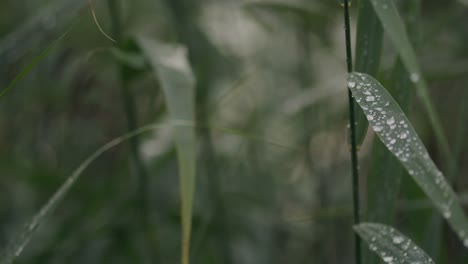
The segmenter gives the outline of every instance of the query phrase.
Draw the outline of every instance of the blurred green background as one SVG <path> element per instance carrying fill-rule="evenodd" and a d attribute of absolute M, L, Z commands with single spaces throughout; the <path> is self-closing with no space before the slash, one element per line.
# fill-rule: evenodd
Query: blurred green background
<path fill-rule="evenodd" d="M 352 263 L 353 249 L 351 182 L 347 122 L 346 68 L 342 8 L 337 1 L 300 0 L 266 1 L 238 0 L 93 0 L 94 11 L 103 30 L 118 41 L 116 45 L 102 34 L 93 19 L 88 0 L 3 0 L 0 12 L 0 84 L 3 89 L 46 48 L 71 27 L 70 31 L 0 102 L 0 245 L 6 245 L 62 184 L 76 167 L 99 147 L 129 130 L 127 104 L 129 99 L 134 102 L 135 126 L 168 121 L 168 113 L 160 84 L 150 69 L 135 40 L 137 36 L 148 36 L 161 42 L 184 45 L 196 79 L 197 180 L 194 202 L 191 263 Z M 180 262 L 181 234 L 179 184 L 172 129 L 162 128 L 112 149 L 91 165 L 47 220 L 15 263 L 176 263 Z M 463 198 L 467 188 L 468 160 L 468 6 L 456 0 L 436 1 L 397 1 L 404 20 L 417 25 L 411 36 L 425 76 L 429 80 L 431 97 L 442 120 L 456 165 L 453 169 L 441 153 L 420 101 L 415 95 L 409 95 L 407 113 L 436 163 L 451 179 L 455 189 Z M 365 206 L 377 198 L 368 196 L 367 179 L 371 173 L 403 174 L 399 194 L 391 199 L 397 209 L 386 207 L 385 202 L 377 206 L 393 215 L 386 222 L 398 227 L 441 263 L 467 263 L 466 250 L 443 223 L 433 220 L 434 210 L 419 189 L 397 164 L 390 167 L 380 160 L 373 133 L 369 132 L 360 150 L 363 218 L 371 217 Z M 377 78 L 384 84 L 393 84 L 398 55 L 385 34 Z M 120 6 L 120 29 L 109 13 L 109 1 Z M 355 36 L 358 3 L 352 3 L 353 41 Z M 373 196 L 386 188 L 385 181 L 372 186 Z M 419 16 L 415 16 L 408 2 L 418 4 Z M 141 169 L 146 171 L 148 181 L 141 183 Z M 131 144 L 139 144 L 137 159 Z M 442 228 L 442 234 L 433 233 L 434 226 Z M 130 93 L 121 93 L 124 85 Z"/>

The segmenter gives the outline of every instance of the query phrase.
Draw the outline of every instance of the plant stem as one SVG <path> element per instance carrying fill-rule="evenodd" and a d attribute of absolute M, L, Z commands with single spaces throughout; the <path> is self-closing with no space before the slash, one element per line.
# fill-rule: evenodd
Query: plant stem
<path fill-rule="evenodd" d="M 358 224 L 360 222 L 359 193 L 359 172 L 357 152 L 356 135 L 355 112 L 354 100 L 351 91 L 348 87 L 349 113 L 351 145 L 352 178 L 353 198 L 353 212 L 354 224 Z M 350 74 L 353 70 L 353 68 L 350 29 L 349 1 L 350 0 L 344 0 L 344 16 L 345 30 L 346 46 L 347 66 L 347 70 Z M 359 236 L 355 233 L 354 237 L 355 241 L 355 264 L 361 264 L 361 242 Z"/>
<path fill-rule="evenodd" d="M 134 137 L 129 141 L 131 158 L 138 177 L 138 191 L 139 197 L 136 202 L 136 203 L 140 209 L 141 219 L 143 226 L 146 226 L 147 212 L 147 181 L 148 183 L 147 171 L 141 155 L 139 147 L 140 145 L 140 137 Z M 127 122 L 127 131 L 130 132 L 136 130 L 138 126 L 135 97 L 130 89 L 129 82 L 129 76 L 125 67 L 126 66 L 120 64 L 119 68 L 121 95 L 122 97 L 124 110 Z M 123 33 L 121 19 L 120 8 L 118 0 L 107 0 L 112 24 L 112 34 L 116 41 L 119 48 L 123 48 Z"/>

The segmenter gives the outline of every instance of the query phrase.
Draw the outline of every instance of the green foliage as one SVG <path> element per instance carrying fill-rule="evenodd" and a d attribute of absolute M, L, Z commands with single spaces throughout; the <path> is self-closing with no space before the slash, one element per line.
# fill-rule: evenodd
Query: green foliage
<path fill-rule="evenodd" d="M 430 97 L 427 84 L 418 62 L 415 51 L 411 43 L 402 19 L 397 9 L 395 2 L 391 0 L 378 0 L 376 1 L 371 1 L 376 12 L 385 30 L 398 52 L 402 61 L 410 75 L 410 79 L 414 84 L 417 89 L 417 93 L 423 102 L 423 105 L 435 132 L 438 141 L 447 161 L 452 159 L 448 142 L 443 129 L 442 124 Z"/>
<path fill-rule="evenodd" d="M 381 54 L 382 50 L 383 34 L 383 30 L 379 20 L 374 10 L 370 0 L 363 0 L 358 2 L 357 35 L 356 39 L 355 68 L 356 71 L 366 73 L 376 77 L 379 72 Z M 368 126 L 367 120 L 360 109 L 357 109 L 357 141 L 358 145 L 361 145 L 365 138 L 367 132 Z"/>
<path fill-rule="evenodd" d="M 456 195 L 451 187 L 443 175 L 431 159 L 421 140 L 404 113 L 384 87 L 376 80 L 372 77 L 368 75 L 360 73 L 353 73 L 348 76 L 348 86 L 351 89 L 356 100 L 363 110 L 373 129 L 387 148 L 403 165 L 409 174 L 432 201 L 457 234 L 460 240 L 464 242 L 467 238 L 468 226 L 468 220 L 465 215 Z"/>
<path fill-rule="evenodd" d="M 372 223 L 364 223 L 354 227 L 355 231 L 368 243 L 370 249 L 380 256 L 380 257 L 385 263 L 404 264 L 412 264 L 416 263 L 427 264 L 433 264 L 435 263 L 424 251 L 414 244 L 415 243 L 393 228 L 384 225 Z"/>
<path fill-rule="evenodd" d="M 179 172 L 181 200 L 182 228 L 182 264 L 189 264 L 193 203 L 195 186 L 196 162 L 195 128 L 184 125 L 177 125 L 177 122 L 183 122 L 194 123 L 195 119 L 195 93 L 194 89 L 195 85 L 195 80 L 187 58 L 187 53 L 185 47 L 166 45 L 142 36 L 138 38 L 138 42 L 141 46 L 152 66 L 156 75 L 161 82 L 170 116 L 170 120 L 175 123 L 175 140 L 177 148 Z"/>
<path fill-rule="evenodd" d="M 428 259 L 412 259 L 429 255 L 438 263 L 468 263 L 468 252 L 465 246 L 466 219 L 463 210 L 466 203 L 466 132 L 468 128 L 466 103 L 467 19 L 463 2 L 375 0 L 349 1 L 352 47 L 343 34 L 344 1 L 298 1 L 121 0 L 93 1 L 93 7 L 85 0 L 5 0 L 0 11 L 0 87 L 15 87 L 0 99 L 0 245 L 3 249 L 0 263 L 181 263 L 270 263 L 350 263 L 355 256 L 353 222 L 359 204 L 364 222 L 386 224 L 360 224 L 355 227 L 363 240 L 380 247 L 379 252 L 364 251 L 363 264 L 383 263 L 378 257 L 384 250 L 394 263 L 432 262 Z M 352 181 L 347 130 L 348 118 L 344 47 L 355 71 L 367 73 L 365 82 L 357 75 L 350 75 L 372 88 L 369 95 L 355 94 L 355 98 L 373 96 L 377 105 L 370 104 L 357 122 L 359 151 L 354 162 L 361 175 Z M 369 134 L 367 115 L 377 106 L 386 112 L 373 113 L 372 127 L 377 119 L 384 119 L 382 132 Z M 408 241 L 396 228 L 422 248 L 404 253 Z M 72 22 L 74 30 L 55 41 Z M 406 243 L 393 243 L 396 233 Z M 100 31 L 115 39 L 116 43 L 107 40 Z M 89 157 L 77 170 L 76 163 Z"/>

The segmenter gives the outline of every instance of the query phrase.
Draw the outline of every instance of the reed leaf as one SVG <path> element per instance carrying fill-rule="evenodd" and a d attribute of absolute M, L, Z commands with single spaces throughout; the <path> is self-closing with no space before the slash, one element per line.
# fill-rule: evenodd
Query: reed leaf
<path fill-rule="evenodd" d="M 186 48 L 182 46 L 163 44 L 157 41 L 144 36 L 138 36 L 138 42 L 150 63 L 155 73 L 161 84 L 164 93 L 167 106 L 171 120 L 175 121 L 180 120 L 191 122 L 195 122 L 195 80 L 188 61 Z M 182 264 L 189 264 L 191 226 L 193 201 L 195 185 L 196 163 L 196 146 L 195 129 L 190 127 L 182 126 L 175 126 L 175 139 L 178 158 L 179 170 L 180 188 L 182 204 L 181 208 L 182 220 Z"/>
<path fill-rule="evenodd" d="M 401 163 L 414 180 L 431 200 L 439 210 L 460 239 L 468 244 L 467 234 L 468 230 L 468 221 L 461 206 L 453 190 L 443 175 L 431 159 L 421 140 L 404 113 L 399 106 L 383 86 L 379 82 L 369 75 L 361 73 L 353 73 L 348 76 L 348 85 L 352 92 L 356 100 L 364 112 L 373 129 L 387 148 Z"/>
<path fill-rule="evenodd" d="M 438 116 L 429 94 L 428 86 L 420 68 L 415 51 L 411 43 L 402 18 L 401 17 L 393 0 L 372 0 L 371 2 L 387 34 L 398 52 L 403 63 L 410 74 L 410 78 L 417 89 L 417 93 L 421 100 L 435 133 L 438 142 L 444 155 L 449 162 L 451 159 L 450 149 L 447 138 L 443 130 L 440 119 Z"/>
<path fill-rule="evenodd" d="M 363 72 L 373 76 L 377 76 L 379 70 L 383 38 L 383 30 L 380 21 L 377 16 L 373 7 L 369 0 L 362 0 L 358 2 L 358 11 L 356 40 L 355 55 L 355 70 L 359 72 Z M 357 114 L 356 137 L 357 144 L 361 145 L 365 138 L 368 127 L 368 122 L 364 115 L 360 109 L 356 109 Z"/>
<path fill-rule="evenodd" d="M 434 264 L 435 262 L 421 249 L 411 240 L 392 227 L 380 224 L 372 223 L 363 223 L 354 227 L 355 230 L 368 245 L 370 249 L 380 256 L 380 257 L 385 263 L 398 264 Z"/>

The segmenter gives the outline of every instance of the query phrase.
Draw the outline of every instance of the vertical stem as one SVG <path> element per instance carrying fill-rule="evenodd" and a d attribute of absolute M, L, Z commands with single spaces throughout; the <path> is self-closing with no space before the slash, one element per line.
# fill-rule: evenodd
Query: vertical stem
<path fill-rule="evenodd" d="M 360 222 L 359 193 L 359 172 L 357 152 L 356 137 L 355 111 L 354 100 L 351 91 L 348 87 L 349 114 L 350 128 L 351 136 L 351 150 L 352 172 L 353 203 L 353 212 L 354 224 L 358 224 Z M 353 69 L 350 29 L 349 1 L 350 0 L 344 0 L 344 17 L 345 29 L 346 47 L 347 65 L 347 69 L 348 73 L 352 73 Z M 361 264 L 361 242 L 359 236 L 355 233 L 354 237 L 355 241 L 355 264 Z"/>
<path fill-rule="evenodd" d="M 139 148 L 140 144 L 140 137 L 134 137 L 129 140 L 130 153 L 133 165 L 136 171 L 138 178 L 138 192 L 139 196 L 136 203 L 140 209 L 141 220 L 144 227 L 146 223 L 147 207 L 147 185 L 148 180 L 147 173 Z M 122 97 L 124 110 L 127 122 L 127 130 L 128 132 L 136 130 L 138 126 L 135 97 L 130 89 L 129 82 L 129 75 L 124 65 L 119 64 L 119 68 L 121 95 Z M 112 24 L 112 34 L 116 41 L 119 48 L 123 48 L 123 33 L 121 20 L 120 7 L 118 0 L 107 0 Z"/>

